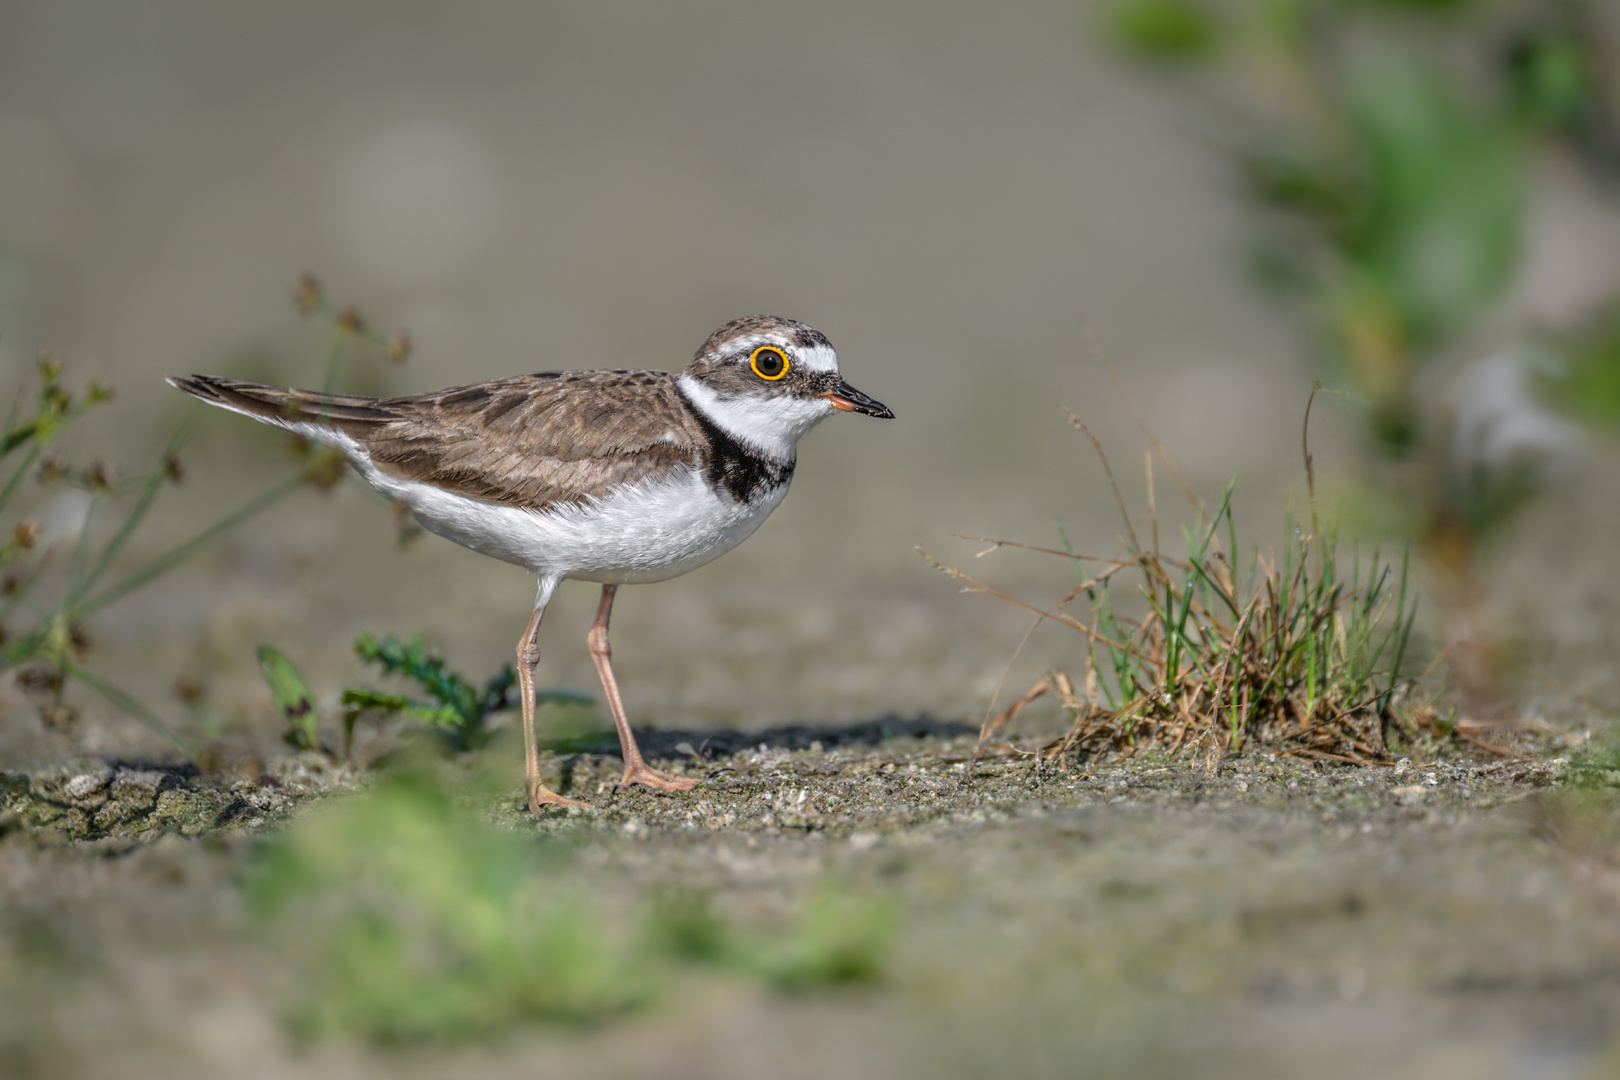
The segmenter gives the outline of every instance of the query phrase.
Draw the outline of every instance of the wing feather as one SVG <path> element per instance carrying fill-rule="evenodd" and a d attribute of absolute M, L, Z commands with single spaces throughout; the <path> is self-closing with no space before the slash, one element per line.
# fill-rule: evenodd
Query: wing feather
<path fill-rule="evenodd" d="M 699 460 L 701 434 L 675 389 L 673 373 L 641 371 L 596 371 L 527 375 L 422 395 L 378 400 L 374 407 L 388 419 L 336 419 L 336 424 L 364 447 L 377 467 L 397 478 L 428 483 L 487 501 L 540 509 L 600 497 L 617 484 L 632 483 Z"/>

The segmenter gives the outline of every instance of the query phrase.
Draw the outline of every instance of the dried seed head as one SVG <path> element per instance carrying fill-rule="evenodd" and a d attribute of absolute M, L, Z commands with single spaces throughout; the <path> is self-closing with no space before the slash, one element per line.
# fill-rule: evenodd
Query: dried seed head
<path fill-rule="evenodd" d="M 59 452 L 49 456 L 42 461 L 39 467 L 37 476 L 40 483 L 52 483 L 61 479 L 69 469 L 64 456 Z"/>
<path fill-rule="evenodd" d="M 306 316 L 316 310 L 322 303 L 322 294 L 320 286 L 316 278 L 312 275 L 306 273 L 300 276 L 295 286 L 294 295 L 295 304 L 299 313 Z"/>
<path fill-rule="evenodd" d="M 185 476 L 185 465 L 180 456 L 171 454 L 165 457 L 163 464 L 163 470 L 166 477 L 171 483 L 178 484 L 182 482 Z"/>
<path fill-rule="evenodd" d="M 33 662 L 16 669 L 16 683 L 26 692 L 34 694 L 53 694 L 62 686 L 62 674 L 55 666 L 41 662 Z"/>
<path fill-rule="evenodd" d="M 358 333 L 364 329 L 366 324 L 363 317 L 357 308 L 349 305 L 337 314 L 335 321 L 336 326 L 343 331 L 353 333 Z"/>
<path fill-rule="evenodd" d="M 37 354 L 36 363 L 42 381 L 47 384 L 53 383 L 60 375 L 63 369 L 62 364 L 58 361 L 45 349 L 41 349 Z"/>
<path fill-rule="evenodd" d="M 321 447 L 315 450 L 310 454 L 303 472 L 303 478 L 305 482 L 321 490 L 329 490 L 342 480 L 348 461 L 341 452 L 330 448 Z"/>
<path fill-rule="evenodd" d="M 93 643 L 86 627 L 81 622 L 71 622 L 68 627 L 68 638 L 70 646 L 75 655 L 82 659 L 92 648 Z"/>
<path fill-rule="evenodd" d="M 20 590 L 27 579 L 27 575 L 19 571 L 13 571 L 0 578 L 0 596 L 12 596 Z"/>
<path fill-rule="evenodd" d="M 56 729 L 61 729 L 71 725 L 77 718 L 76 712 L 67 706 L 58 704 L 42 707 L 39 713 L 41 721 L 47 728 Z"/>
<path fill-rule="evenodd" d="M 91 488 L 99 492 L 107 490 L 116 485 L 120 478 L 115 468 L 97 460 L 84 472 L 84 481 Z"/>
<path fill-rule="evenodd" d="M 389 359 L 397 363 L 402 363 L 408 358 L 412 350 L 412 343 L 410 338 L 405 332 L 401 331 L 392 335 L 387 342 L 387 354 Z"/>
<path fill-rule="evenodd" d="M 115 390 L 111 385 L 92 379 L 86 389 L 86 398 L 89 403 L 98 403 L 110 400 L 114 397 Z"/>
<path fill-rule="evenodd" d="M 42 531 L 42 526 L 38 521 L 24 520 L 16 524 L 13 530 L 12 539 L 13 546 L 20 549 L 31 549 Z"/>
<path fill-rule="evenodd" d="M 181 675 L 175 682 L 173 686 L 173 692 L 180 701 L 187 705 L 195 705 L 201 702 L 206 695 L 206 686 L 200 679 L 189 675 Z"/>

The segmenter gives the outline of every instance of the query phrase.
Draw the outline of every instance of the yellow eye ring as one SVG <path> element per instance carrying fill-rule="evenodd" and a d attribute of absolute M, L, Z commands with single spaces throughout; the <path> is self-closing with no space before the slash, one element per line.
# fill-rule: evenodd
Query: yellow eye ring
<path fill-rule="evenodd" d="M 753 351 L 750 358 L 750 367 L 757 376 L 768 381 L 780 380 L 787 374 L 791 364 L 782 350 L 772 346 L 761 346 Z"/>

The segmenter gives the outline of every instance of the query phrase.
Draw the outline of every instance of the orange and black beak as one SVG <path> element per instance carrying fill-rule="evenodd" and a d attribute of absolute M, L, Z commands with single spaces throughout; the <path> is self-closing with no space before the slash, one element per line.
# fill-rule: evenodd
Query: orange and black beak
<path fill-rule="evenodd" d="M 852 411 L 880 418 L 894 418 L 894 413 L 886 406 L 851 386 L 846 382 L 840 381 L 834 389 L 821 395 L 837 409 L 843 411 Z"/>

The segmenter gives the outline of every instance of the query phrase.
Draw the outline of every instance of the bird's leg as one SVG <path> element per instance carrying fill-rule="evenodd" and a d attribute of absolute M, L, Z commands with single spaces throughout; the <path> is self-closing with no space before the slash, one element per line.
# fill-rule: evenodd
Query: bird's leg
<path fill-rule="evenodd" d="M 588 636 L 588 645 L 609 703 L 621 745 L 622 754 L 626 767 L 619 786 L 641 784 L 660 790 L 687 790 L 696 786 L 697 780 L 670 776 L 651 769 L 643 760 L 627 718 L 611 665 L 611 651 L 608 638 L 609 619 L 617 585 L 604 585 L 597 616 Z"/>
<path fill-rule="evenodd" d="M 535 729 L 535 702 L 534 675 L 539 659 L 537 636 L 544 610 L 555 585 L 542 579 L 533 613 L 517 646 L 517 667 L 524 736 L 526 787 L 529 810 L 538 815 L 541 806 L 576 807 L 591 809 L 589 804 L 562 796 L 550 790 L 542 783 Z"/>

